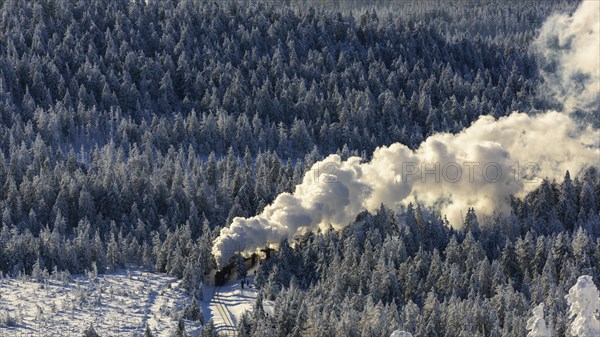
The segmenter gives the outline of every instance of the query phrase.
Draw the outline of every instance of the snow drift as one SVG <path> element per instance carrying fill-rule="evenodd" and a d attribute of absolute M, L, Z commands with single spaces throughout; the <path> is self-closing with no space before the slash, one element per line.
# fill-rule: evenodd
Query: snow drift
<path fill-rule="evenodd" d="M 213 254 L 220 265 L 226 263 L 235 252 L 256 250 L 268 243 L 275 243 L 302 233 L 332 226 L 338 228 L 349 225 L 362 210 L 376 211 L 382 204 L 392 208 L 413 201 L 436 208 L 442 215 L 446 215 L 453 226 L 461 226 L 461 213 L 473 206 L 480 215 L 509 210 L 510 195 L 523 195 L 536 187 L 543 177 L 561 179 L 567 169 L 574 174 L 600 161 L 598 131 L 589 126 L 581 126 L 568 115 L 575 106 L 579 109 L 589 108 L 600 93 L 598 86 L 598 68 L 589 65 L 600 58 L 597 44 L 591 49 L 587 39 L 597 39 L 600 8 L 599 2 L 586 2 L 571 16 L 553 16 L 542 28 L 539 39 L 548 39 L 549 30 L 559 27 L 564 30 L 558 37 L 571 41 L 563 44 L 559 51 L 544 49 L 545 42 L 538 40 L 535 45 L 542 57 L 558 61 L 562 81 L 577 82 L 575 90 L 565 82 L 561 90 L 552 91 L 558 96 L 567 96 L 563 113 L 552 111 L 532 116 L 517 112 L 497 120 L 485 115 L 458 134 L 442 133 L 430 136 L 415 151 L 399 143 L 376 149 L 370 162 L 363 162 L 356 156 L 343 161 L 338 155 L 332 155 L 315 164 L 292 193 L 282 193 L 261 214 L 248 218 L 235 218 L 230 226 L 222 229 L 213 246 Z"/>

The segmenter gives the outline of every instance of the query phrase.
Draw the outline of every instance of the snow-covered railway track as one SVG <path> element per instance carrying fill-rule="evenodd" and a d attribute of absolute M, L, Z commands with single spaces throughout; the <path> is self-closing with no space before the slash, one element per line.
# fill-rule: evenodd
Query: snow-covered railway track
<path fill-rule="evenodd" d="M 236 336 L 237 332 L 236 327 L 231 318 L 231 315 L 226 307 L 221 300 L 220 290 L 221 288 L 219 285 L 214 288 L 212 299 L 223 324 L 216 327 L 219 334 L 223 336 Z"/>

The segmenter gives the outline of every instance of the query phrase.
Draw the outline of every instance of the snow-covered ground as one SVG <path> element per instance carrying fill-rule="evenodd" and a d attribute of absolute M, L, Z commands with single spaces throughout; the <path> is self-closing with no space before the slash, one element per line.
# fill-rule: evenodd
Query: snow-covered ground
<path fill-rule="evenodd" d="M 175 330 L 177 322 L 185 306 L 190 303 L 190 297 L 179 285 L 179 281 L 172 277 L 163 274 L 151 273 L 138 269 L 102 275 L 95 278 L 82 275 L 73 277 L 71 281 L 65 283 L 55 280 L 50 280 L 44 283 L 18 279 L 0 278 L 0 336 L 81 336 L 82 331 L 91 324 L 100 336 L 142 336 L 148 324 L 156 336 L 168 336 Z M 187 334 L 194 335 L 199 334 L 201 323 L 185 320 Z M 15 318 L 11 325 L 7 326 L 3 318 L 10 317 Z"/>
<path fill-rule="evenodd" d="M 250 287 L 246 286 L 241 290 L 241 284 L 234 275 L 225 285 L 219 287 L 213 286 L 205 286 L 205 300 L 209 294 L 210 300 L 203 309 L 206 318 L 212 318 L 215 326 L 220 333 L 224 335 L 228 334 L 233 335 L 239 319 L 244 312 L 252 309 L 256 299 L 257 291 L 254 287 L 254 277 L 253 271 L 256 269 L 250 269 L 246 280 L 250 283 Z"/>
<path fill-rule="evenodd" d="M 190 295 L 180 286 L 180 281 L 168 275 L 148 272 L 137 268 L 133 268 L 128 271 L 105 274 L 94 277 L 83 275 L 74 276 L 67 282 L 51 279 L 42 283 L 26 279 L 0 278 L 0 337 L 25 336 L 81 336 L 84 329 L 92 325 L 100 336 L 142 336 L 147 325 L 151 328 L 155 336 L 170 336 L 174 330 L 185 306 L 191 303 Z M 241 284 L 234 275 L 226 285 L 219 287 L 212 285 L 204 285 L 204 299 L 200 306 L 203 312 L 205 322 L 212 321 L 220 335 L 233 335 L 239 319 L 246 310 L 251 310 L 256 300 L 257 291 L 254 287 L 254 269 L 250 269 L 246 279 L 252 285 L 241 290 Z M 202 323 L 185 320 L 186 332 L 191 336 L 199 335 Z M 3 323 L 6 316 L 14 319 L 10 327 Z M 268 303 L 265 303 L 265 310 L 272 310 Z"/>

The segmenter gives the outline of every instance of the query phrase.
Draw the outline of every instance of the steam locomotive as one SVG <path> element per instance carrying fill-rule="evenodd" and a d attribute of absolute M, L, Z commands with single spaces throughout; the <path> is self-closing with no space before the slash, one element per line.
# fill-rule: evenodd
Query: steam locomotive
<path fill-rule="evenodd" d="M 216 272 L 215 277 L 215 285 L 220 286 L 224 285 L 231 276 L 236 267 L 236 262 L 235 258 L 231 258 L 233 259 L 226 265 Z M 244 262 L 248 269 L 253 267 L 256 263 L 259 258 L 259 254 L 254 253 L 248 257 L 244 257 Z M 260 250 L 265 253 L 265 257 L 264 257 L 263 261 L 269 259 L 271 256 L 271 254 L 274 250 L 271 248 L 265 248 Z"/>

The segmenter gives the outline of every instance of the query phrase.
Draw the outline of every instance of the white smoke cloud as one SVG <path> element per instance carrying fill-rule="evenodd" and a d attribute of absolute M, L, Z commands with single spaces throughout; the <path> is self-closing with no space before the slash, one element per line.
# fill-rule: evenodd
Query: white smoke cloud
<path fill-rule="evenodd" d="M 572 15 L 564 14 L 556 14 L 547 19 L 539 32 L 539 36 L 533 44 L 533 49 L 541 56 L 542 74 L 545 81 L 545 91 L 553 96 L 558 101 L 562 103 L 564 112 L 585 111 L 595 113 L 597 118 L 600 101 L 600 60 L 598 56 L 600 43 L 600 1 L 593 0 L 589 1 L 583 1 Z"/>
<path fill-rule="evenodd" d="M 225 263 L 235 251 L 253 251 L 269 242 L 276 243 L 285 238 L 292 239 L 295 235 L 331 226 L 340 228 L 352 222 L 358 213 L 365 209 L 374 212 L 383 204 L 391 208 L 413 201 L 429 206 L 436 206 L 455 226 L 461 226 L 461 214 L 472 206 L 481 214 L 509 210 L 510 195 L 523 195 L 536 187 L 541 177 L 561 178 L 567 169 L 575 174 L 591 165 L 597 165 L 600 154 L 598 148 L 584 142 L 595 131 L 591 129 L 582 130 L 566 115 L 554 111 L 532 117 L 522 113 L 515 113 L 497 120 L 488 116 L 482 117 L 470 127 L 455 135 L 447 133 L 432 135 L 414 151 L 399 143 L 376 149 L 370 162 L 362 163 L 358 156 L 342 161 L 338 155 L 331 155 L 313 166 L 293 194 L 283 193 L 260 214 L 250 218 L 235 218 L 229 228 L 223 228 L 214 243 L 213 252 L 219 263 Z M 528 173 L 533 173 L 535 177 L 523 177 Z"/>
<path fill-rule="evenodd" d="M 223 228 L 214 242 L 213 253 L 218 263 L 223 266 L 236 251 L 250 252 L 269 243 L 276 243 L 285 238 L 292 239 L 295 235 L 331 226 L 340 228 L 352 222 L 358 213 L 366 209 L 374 213 L 382 204 L 392 208 L 413 201 L 436 208 L 455 226 L 461 226 L 461 214 L 473 206 L 479 214 L 490 214 L 494 211 L 505 212 L 510 209 L 509 202 L 510 195 L 522 196 L 537 187 L 542 178 L 561 179 L 567 169 L 574 175 L 587 167 L 600 165 L 599 132 L 590 126 L 582 128 L 567 114 L 552 111 L 532 116 L 517 112 L 497 120 L 489 116 L 484 116 L 458 134 L 442 133 L 430 136 L 415 151 L 399 143 L 376 149 L 370 162 L 363 162 L 356 156 L 344 161 L 337 155 L 332 155 L 315 164 L 292 193 L 282 193 L 261 214 L 248 218 L 235 218 L 229 227 Z M 598 2 L 584 2 L 572 16 L 558 15 L 549 19 L 542 29 L 536 47 L 544 57 L 557 61 L 561 83 L 553 93 L 565 103 L 566 113 L 573 109 L 587 109 L 600 92 L 598 85 L 598 67 L 593 64 L 600 59 L 598 44 L 587 44 L 597 38 Z M 552 35 L 558 36 L 561 49 L 549 49 L 545 41 Z"/>

